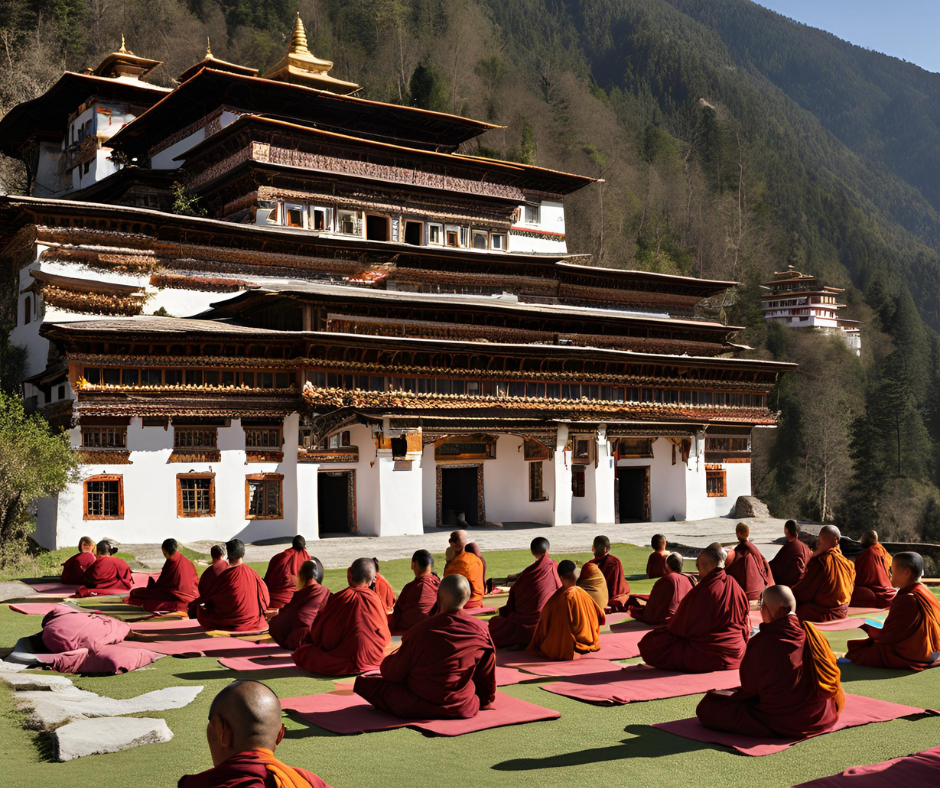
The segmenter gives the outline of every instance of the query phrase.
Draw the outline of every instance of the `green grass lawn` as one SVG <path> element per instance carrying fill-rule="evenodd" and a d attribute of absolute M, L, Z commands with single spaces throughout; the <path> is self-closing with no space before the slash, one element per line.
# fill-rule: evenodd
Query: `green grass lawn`
<path fill-rule="evenodd" d="M 344 738 L 287 718 L 288 733 L 277 753 L 284 761 L 311 769 L 336 788 L 411 788 L 442 779 L 455 779 L 472 786 L 529 786 L 548 783 L 605 786 L 784 786 L 835 773 L 854 765 L 872 763 L 936 746 L 940 741 L 940 717 L 898 721 L 844 731 L 812 740 L 773 756 L 752 759 L 651 729 L 649 724 L 692 716 L 699 696 L 609 708 L 587 705 L 541 691 L 542 679 L 501 691 L 561 712 L 560 720 L 482 732 L 452 739 L 428 737 L 407 729 Z M 0 784 L 24 788 L 118 786 L 146 788 L 175 785 L 179 776 L 211 766 L 204 733 L 208 707 L 216 691 L 238 676 L 209 658 L 183 660 L 166 657 L 147 669 L 122 676 L 74 679 L 78 687 L 120 699 L 172 685 L 203 684 L 206 688 L 188 708 L 144 715 L 164 717 L 174 733 L 173 742 L 60 764 L 52 763 L 39 735 L 23 730 L 7 690 L 0 692 Z M 846 691 L 916 706 L 940 706 L 940 670 L 911 674 L 847 667 L 843 673 Z M 333 690 L 334 681 L 284 674 L 264 679 L 282 698 Z M 0 647 L 10 647 L 18 637 L 36 632 L 40 619 L 12 613 L 5 604 L 0 607 Z M 499 577 L 521 569 L 532 559 L 525 552 L 487 553 L 489 575 Z M 613 551 L 623 560 L 628 575 L 644 573 L 647 549 L 618 544 Z M 397 590 L 412 577 L 407 560 L 383 562 L 382 572 Z M 325 583 L 334 590 L 346 584 L 344 570 L 327 570 Z M 838 632 L 829 636 L 835 650 L 843 652 L 850 633 Z M 644 579 L 630 584 L 643 592 L 652 584 Z"/>

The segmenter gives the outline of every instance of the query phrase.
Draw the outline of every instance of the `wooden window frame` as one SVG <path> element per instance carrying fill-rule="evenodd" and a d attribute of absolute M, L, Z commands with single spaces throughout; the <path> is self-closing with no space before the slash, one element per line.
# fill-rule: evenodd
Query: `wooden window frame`
<path fill-rule="evenodd" d="M 126 450 L 127 446 L 127 427 L 116 425 L 85 425 L 81 427 L 82 449 L 104 450 Z M 86 437 L 91 433 L 101 433 L 103 432 L 113 432 L 117 435 L 123 435 L 123 440 L 120 445 L 114 445 L 98 443 L 89 443 Z"/>
<path fill-rule="evenodd" d="M 284 221 L 286 227 L 300 229 L 305 229 L 306 221 L 306 206 L 299 203 L 285 203 L 284 210 Z M 291 211 L 300 211 L 300 219 L 298 223 L 292 223 L 290 217 Z"/>
<path fill-rule="evenodd" d="M 543 461 L 533 461 L 528 463 L 529 477 L 529 502 L 543 502 L 548 500 L 544 490 Z"/>
<path fill-rule="evenodd" d="M 586 467 L 579 463 L 577 466 L 572 464 L 571 480 L 572 494 L 572 498 L 582 498 L 586 497 Z"/>
<path fill-rule="evenodd" d="M 443 246 L 445 241 L 445 232 L 443 223 L 431 222 L 426 223 L 427 233 L 427 245 Z M 440 233 L 439 240 L 435 241 L 431 239 L 432 228 L 437 228 Z"/>
<path fill-rule="evenodd" d="M 710 498 L 720 498 L 727 497 L 727 471 L 724 469 L 710 469 L 706 468 L 706 495 Z M 713 492 L 709 490 L 709 482 L 715 479 L 721 479 L 721 492 Z"/>
<path fill-rule="evenodd" d="M 198 452 L 207 451 L 218 451 L 218 427 L 213 426 L 209 427 L 194 426 L 188 425 L 174 425 L 174 430 L 173 447 L 174 451 Z M 203 445 L 199 446 L 189 445 L 181 445 L 178 439 L 183 434 L 192 433 L 197 431 L 212 432 L 215 438 L 213 445 Z"/>
<path fill-rule="evenodd" d="M 469 241 L 469 248 L 474 250 L 481 251 L 489 250 L 490 244 L 489 231 L 475 228 L 471 229 Z M 477 235 L 482 236 L 485 244 L 481 247 L 477 247 L 475 244 L 475 238 Z"/>
<path fill-rule="evenodd" d="M 177 517 L 188 519 L 195 518 L 216 517 L 216 496 L 215 473 L 186 473 L 184 474 L 177 474 L 176 479 L 177 497 Z M 198 480 L 206 479 L 210 480 L 209 493 L 210 504 L 209 509 L 209 513 L 187 513 L 183 511 L 182 480 Z"/>
<path fill-rule="evenodd" d="M 283 427 L 274 425 L 270 426 L 249 425 L 244 427 L 245 441 L 246 450 L 261 451 L 281 451 L 283 447 Z M 278 432 L 278 436 L 276 445 L 252 445 L 249 440 L 249 433 L 256 432 L 274 432 Z"/>
<path fill-rule="evenodd" d="M 124 516 L 123 479 L 123 475 L 111 474 L 102 474 L 83 479 L 83 520 L 122 520 Z M 116 482 L 118 486 L 117 490 L 118 498 L 118 515 L 91 515 L 88 511 L 88 484 L 97 482 Z"/>
<path fill-rule="evenodd" d="M 508 235 L 505 233 L 490 233 L 490 248 L 495 251 L 499 251 L 503 252 L 507 251 L 507 245 Z M 501 239 L 500 244 L 498 247 L 493 243 L 497 238 Z"/>
<path fill-rule="evenodd" d="M 251 520 L 280 520 L 284 518 L 284 509 L 283 486 L 284 474 L 275 474 L 265 473 L 263 474 L 250 474 L 245 477 L 245 518 Z M 277 482 L 278 486 L 278 494 L 279 512 L 275 515 L 256 515 L 251 513 L 251 495 L 250 491 L 252 482 L 259 482 L 270 483 Z"/>

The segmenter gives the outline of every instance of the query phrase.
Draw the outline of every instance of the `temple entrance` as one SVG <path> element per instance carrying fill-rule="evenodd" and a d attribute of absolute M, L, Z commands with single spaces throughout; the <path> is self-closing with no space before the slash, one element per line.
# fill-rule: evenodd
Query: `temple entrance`
<path fill-rule="evenodd" d="M 319 531 L 321 535 L 328 533 L 357 533 L 355 486 L 355 471 L 319 471 L 318 476 L 318 515 Z"/>
<path fill-rule="evenodd" d="M 466 526 L 475 526 L 479 524 L 478 512 L 479 490 L 479 473 L 477 467 L 462 467 L 452 468 L 440 467 L 441 479 L 441 526 L 445 527 L 460 528 Z"/>
<path fill-rule="evenodd" d="M 650 520 L 649 482 L 650 470 L 647 466 L 635 468 L 617 468 L 616 473 L 616 489 L 618 500 L 618 506 L 619 522 L 644 521 Z"/>

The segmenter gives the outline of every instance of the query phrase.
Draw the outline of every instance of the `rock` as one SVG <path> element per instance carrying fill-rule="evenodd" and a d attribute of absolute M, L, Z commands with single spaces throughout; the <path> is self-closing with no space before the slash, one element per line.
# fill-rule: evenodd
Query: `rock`
<path fill-rule="evenodd" d="M 71 680 L 63 676 L 55 675 L 12 673 L 1 673 L 0 677 L 1 681 L 19 691 L 48 691 L 57 692 L 75 689 Z M 19 667 L 24 668 L 28 666 L 20 666 L 12 665 L 13 670 Z"/>
<path fill-rule="evenodd" d="M 739 519 L 750 518 L 770 518 L 771 516 L 768 507 L 756 497 L 750 496 L 741 496 L 737 498 L 734 513 L 734 517 Z"/>
<path fill-rule="evenodd" d="M 63 762 L 94 754 L 112 753 L 149 744 L 169 742 L 174 736 L 163 719 L 112 717 L 101 717 L 94 719 L 84 719 L 64 725 L 51 733 L 56 760 Z"/>
<path fill-rule="evenodd" d="M 27 665 L 4 661 L 5 660 L 0 659 L 0 673 L 7 672 L 18 672 L 27 669 Z"/>

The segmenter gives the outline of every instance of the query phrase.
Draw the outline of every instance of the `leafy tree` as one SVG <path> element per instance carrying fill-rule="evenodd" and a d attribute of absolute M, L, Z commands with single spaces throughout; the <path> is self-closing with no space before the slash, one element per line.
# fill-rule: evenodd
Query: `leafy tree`
<path fill-rule="evenodd" d="M 170 209 L 172 213 L 181 215 L 192 216 L 207 216 L 207 211 L 200 205 L 201 197 L 192 194 L 187 187 L 178 182 L 174 182 L 172 186 L 172 196 L 173 198 Z"/>
<path fill-rule="evenodd" d="M 449 90 L 445 78 L 438 69 L 426 60 L 417 66 L 412 74 L 409 84 L 409 89 L 412 105 L 423 109 L 440 112 L 447 112 L 450 107 L 450 101 Z"/>
<path fill-rule="evenodd" d="M 532 165 L 536 165 L 537 161 L 537 144 L 534 129 L 528 120 L 523 120 L 520 146 L 519 153 L 519 161 L 524 164 Z"/>

